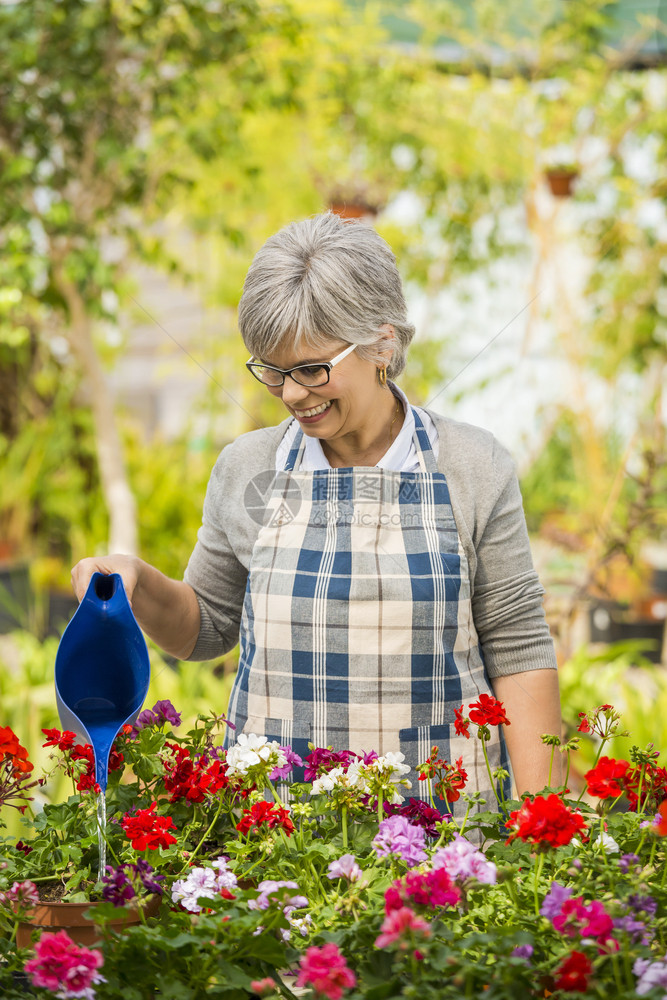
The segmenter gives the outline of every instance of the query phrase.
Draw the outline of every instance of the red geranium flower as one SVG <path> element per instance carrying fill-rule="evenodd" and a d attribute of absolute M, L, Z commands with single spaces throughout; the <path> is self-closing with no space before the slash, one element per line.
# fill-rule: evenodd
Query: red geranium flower
<path fill-rule="evenodd" d="M 658 809 L 655 826 L 655 832 L 662 837 L 667 836 L 667 800 L 662 802 Z"/>
<path fill-rule="evenodd" d="M 57 747 L 64 752 L 70 750 L 74 745 L 76 738 L 76 734 L 68 730 L 62 731 L 55 728 L 50 729 L 42 729 L 42 733 L 47 737 L 46 741 L 41 745 L 44 747 Z"/>
<path fill-rule="evenodd" d="M 13 732 L 10 727 L 0 727 L 0 762 L 6 759 L 9 761 L 12 771 L 15 775 L 21 773 L 27 773 L 33 770 L 33 765 L 28 759 L 28 751 L 20 743 L 17 736 Z"/>
<path fill-rule="evenodd" d="M 176 828 L 172 818 L 168 816 L 160 816 L 155 814 L 158 802 L 154 802 L 146 809 L 138 810 L 134 816 L 127 814 L 123 817 L 122 828 L 131 842 L 133 849 L 140 852 L 149 849 L 153 850 L 162 847 L 166 847 L 176 842 L 176 838 L 168 831 Z"/>
<path fill-rule="evenodd" d="M 584 953 L 574 950 L 561 964 L 556 971 L 557 978 L 555 984 L 555 990 L 583 993 L 587 991 L 589 978 L 592 972 L 592 966 L 590 961 Z"/>
<path fill-rule="evenodd" d="M 593 796 L 603 799 L 620 796 L 624 790 L 623 780 L 630 768 L 629 762 L 623 760 L 619 761 L 609 757 L 603 756 L 594 768 L 586 772 L 585 777 L 588 784 L 588 791 Z"/>
<path fill-rule="evenodd" d="M 289 835 L 294 831 L 294 826 L 288 809 L 279 807 L 275 804 L 264 801 L 260 801 L 254 804 L 248 809 L 244 811 L 236 828 L 240 833 L 248 834 L 252 827 L 258 827 L 264 824 L 269 828 L 280 827 Z"/>
<path fill-rule="evenodd" d="M 477 725 L 490 725 L 494 726 L 502 724 L 509 725 L 510 723 L 505 713 L 503 704 L 496 698 L 485 693 L 480 694 L 478 702 L 472 703 L 469 707 L 469 717 L 471 721 Z"/>
<path fill-rule="evenodd" d="M 460 709 L 455 709 L 455 720 L 454 725 L 456 734 L 461 735 L 468 739 L 470 738 L 470 734 L 469 730 L 470 722 L 468 718 L 463 719 L 463 704 Z"/>
<path fill-rule="evenodd" d="M 536 845 L 555 847 L 569 844 L 573 837 L 586 828 L 582 814 L 567 807 L 558 795 L 552 793 L 547 796 L 537 796 L 534 800 L 526 799 L 520 809 L 511 814 L 506 826 L 514 829 L 508 840 L 518 838 Z"/>
<path fill-rule="evenodd" d="M 206 795 L 213 795 L 221 789 L 228 786 L 227 765 L 219 760 L 209 760 L 205 755 L 193 761 L 188 750 L 175 744 L 168 743 L 164 746 L 170 751 L 170 755 L 164 761 L 166 773 L 165 780 L 165 787 L 171 794 L 170 802 L 174 802 L 183 798 L 195 802 L 202 802 Z"/>

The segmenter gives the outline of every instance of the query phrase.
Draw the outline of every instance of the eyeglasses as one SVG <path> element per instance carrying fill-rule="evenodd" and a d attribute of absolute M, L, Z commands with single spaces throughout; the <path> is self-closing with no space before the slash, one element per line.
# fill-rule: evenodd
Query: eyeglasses
<path fill-rule="evenodd" d="M 256 379 L 265 385 L 272 387 L 281 387 L 288 375 L 300 385 L 308 387 L 318 387 L 329 383 L 331 370 L 358 346 L 354 343 L 330 361 L 298 365 L 288 369 L 283 369 L 253 361 L 253 356 L 246 362 L 246 366 Z"/>

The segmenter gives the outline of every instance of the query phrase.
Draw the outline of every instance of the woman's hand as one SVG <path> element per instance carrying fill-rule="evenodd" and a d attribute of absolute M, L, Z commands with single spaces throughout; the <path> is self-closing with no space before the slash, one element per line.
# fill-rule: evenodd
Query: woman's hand
<path fill-rule="evenodd" d="M 199 604 L 192 588 L 184 582 L 171 579 L 146 562 L 136 557 L 118 554 L 106 556 L 85 558 L 75 565 L 72 571 L 72 583 L 74 591 L 80 602 L 84 597 L 92 576 L 96 571 L 105 574 L 118 573 L 122 578 L 128 600 L 139 625 L 163 650 L 180 659 L 187 658 L 193 651 L 199 634 L 200 624 Z"/>
<path fill-rule="evenodd" d="M 92 576 L 97 572 L 107 575 L 116 573 L 121 576 L 128 600 L 132 606 L 132 598 L 139 579 L 141 560 L 135 557 L 121 554 L 99 557 L 90 557 L 82 559 L 73 567 L 71 575 L 73 590 L 80 604 L 87 591 Z"/>

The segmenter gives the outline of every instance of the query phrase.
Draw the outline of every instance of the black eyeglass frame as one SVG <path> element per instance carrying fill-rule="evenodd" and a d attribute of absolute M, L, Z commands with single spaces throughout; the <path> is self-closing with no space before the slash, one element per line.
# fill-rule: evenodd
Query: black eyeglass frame
<path fill-rule="evenodd" d="M 289 369 L 281 369 L 276 366 L 255 362 L 253 355 L 246 363 L 246 367 L 255 378 L 263 385 L 268 388 L 280 388 L 284 385 L 286 376 L 290 376 L 298 385 L 308 388 L 314 388 L 326 385 L 330 380 L 331 370 L 355 349 L 357 345 L 353 344 L 329 361 L 305 363 L 294 366 Z M 314 383 L 304 383 L 295 378 L 293 373 L 305 368 L 312 368 L 321 367 L 326 373 L 326 379 L 322 382 Z M 273 384 L 265 382 L 254 370 L 255 367 L 274 371 L 282 376 L 282 382 Z"/>

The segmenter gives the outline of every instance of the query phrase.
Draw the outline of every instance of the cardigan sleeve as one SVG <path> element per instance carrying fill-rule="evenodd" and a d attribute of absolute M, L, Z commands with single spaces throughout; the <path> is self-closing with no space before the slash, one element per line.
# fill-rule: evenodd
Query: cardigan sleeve
<path fill-rule="evenodd" d="M 542 602 L 544 592 L 533 564 L 518 478 L 513 458 L 490 432 L 431 413 L 439 434 L 439 467 L 446 475 L 458 530 L 470 567 L 472 613 L 489 677 L 506 675 L 537 669 L 555 669 L 557 665 L 554 648 Z"/>
<path fill-rule="evenodd" d="M 542 599 L 544 591 L 533 565 L 520 488 L 513 460 L 498 442 L 494 441 L 492 462 L 493 478 L 493 504 L 487 518 L 482 517 L 476 531 L 475 545 L 477 561 L 472 602 L 473 616 L 480 640 L 489 677 L 539 669 L 549 669 L 557 667 L 553 643 L 545 616 Z"/>

